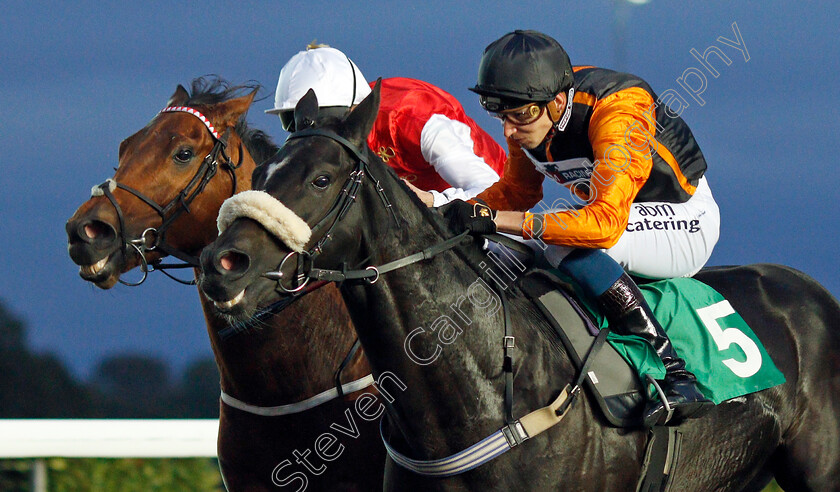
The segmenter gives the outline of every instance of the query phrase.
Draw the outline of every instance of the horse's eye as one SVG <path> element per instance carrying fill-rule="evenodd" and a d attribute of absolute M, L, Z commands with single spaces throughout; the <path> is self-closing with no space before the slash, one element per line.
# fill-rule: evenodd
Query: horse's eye
<path fill-rule="evenodd" d="M 320 175 L 311 183 L 316 187 L 320 189 L 325 189 L 330 183 L 330 177 L 326 175 Z"/>
<path fill-rule="evenodd" d="M 177 151 L 174 156 L 175 160 L 181 163 L 187 163 L 193 158 L 194 154 L 192 149 L 186 148 L 182 148 Z"/>

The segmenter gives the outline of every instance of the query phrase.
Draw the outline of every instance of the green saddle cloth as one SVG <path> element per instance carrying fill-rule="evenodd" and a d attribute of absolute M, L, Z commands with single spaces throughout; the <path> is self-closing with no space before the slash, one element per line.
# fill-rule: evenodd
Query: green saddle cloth
<path fill-rule="evenodd" d="M 716 403 L 785 383 L 785 378 L 775 365 L 753 331 L 722 295 L 708 285 L 691 278 L 675 278 L 644 284 L 639 287 L 659 322 L 665 329 L 677 353 L 685 360 L 687 369 L 694 374 L 704 395 Z M 631 335 L 619 335 L 611 331 L 606 339 L 638 372 L 643 382 L 647 373 L 655 379 L 662 379 L 665 373 L 664 366 L 652 347 L 640 337 Z M 583 305 L 592 313 L 599 328 L 607 326 L 606 320 L 581 293 L 578 287 L 572 282 Z"/>

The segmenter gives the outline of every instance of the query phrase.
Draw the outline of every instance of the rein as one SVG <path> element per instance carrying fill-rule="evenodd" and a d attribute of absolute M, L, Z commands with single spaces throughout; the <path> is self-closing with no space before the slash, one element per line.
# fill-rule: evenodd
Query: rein
<path fill-rule="evenodd" d="M 430 259 L 463 243 L 471 242 L 473 238 L 469 231 L 465 232 L 406 257 L 377 266 L 370 265 L 364 269 L 350 270 L 334 270 L 311 268 L 305 273 L 307 282 L 311 279 L 320 281 L 337 282 L 365 280 L 370 284 L 376 283 L 381 275 L 418 262 Z M 280 281 L 283 277 L 283 273 L 279 271 L 266 272 L 263 276 L 271 280 Z"/>
<path fill-rule="evenodd" d="M 181 280 L 166 272 L 167 269 L 188 268 L 201 266 L 198 258 L 171 247 L 165 241 L 165 235 L 170 225 L 185 212 L 190 213 L 190 205 L 217 173 L 219 166 L 228 171 L 232 179 L 231 197 L 235 194 L 237 189 L 237 179 L 235 171 L 242 165 L 242 144 L 240 143 L 240 160 L 235 166 L 225 151 L 231 128 L 227 128 L 221 138 L 215 128 L 203 114 L 193 108 L 181 106 L 173 106 L 162 109 L 159 113 L 184 112 L 197 117 L 207 128 L 214 140 L 214 146 L 204 159 L 191 180 L 168 204 L 161 206 L 141 192 L 113 179 L 109 179 L 93 188 L 91 193 L 92 197 L 104 195 L 114 207 L 117 214 L 120 227 L 120 237 L 125 251 L 132 247 L 140 258 L 143 277 L 138 282 L 126 282 L 120 278 L 119 282 L 128 286 L 138 286 L 145 281 L 149 272 L 159 270 L 177 282 L 194 286 L 195 280 L 187 281 Z M 118 188 L 124 190 L 139 199 L 153 209 L 161 218 L 161 225 L 157 228 L 147 228 L 138 238 L 130 239 L 126 237 L 123 212 L 112 192 Z M 150 263 L 145 259 L 145 252 L 159 250 L 184 262 L 183 264 L 165 264 L 159 259 Z"/>

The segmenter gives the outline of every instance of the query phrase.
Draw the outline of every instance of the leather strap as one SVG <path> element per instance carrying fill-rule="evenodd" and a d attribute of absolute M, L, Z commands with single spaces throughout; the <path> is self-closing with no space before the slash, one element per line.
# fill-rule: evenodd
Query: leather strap
<path fill-rule="evenodd" d="M 640 492 L 660 492 L 668 490 L 669 483 L 677 464 L 680 452 L 682 434 L 675 426 L 655 426 L 651 430 L 641 475 L 636 490 Z"/>
<path fill-rule="evenodd" d="M 256 415 L 271 417 L 299 413 L 310 409 L 337 398 L 342 394 L 348 394 L 368 387 L 374 384 L 375 380 L 371 374 L 367 376 L 345 384 L 341 388 L 341 392 L 336 388 L 331 388 L 314 396 L 296 403 L 269 407 L 258 406 L 249 404 L 235 398 L 222 391 L 220 395 L 221 401 L 234 408 Z"/>
<path fill-rule="evenodd" d="M 376 282 L 380 275 L 412 264 L 432 258 L 443 252 L 458 246 L 462 241 L 471 240 L 470 231 L 465 232 L 409 256 L 378 266 L 370 266 L 361 270 L 345 270 L 347 271 L 311 268 L 308 273 L 308 277 L 313 279 L 338 282 L 358 280 L 367 280 L 371 283 Z"/>
<path fill-rule="evenodd" d="M 442 478 L 460 474 L 483 464 L 556 425 L 566 416 L 579 391 L 591 362 L 605 341 L 609 330 L 604 329 L 599 333 L 588 352 L 573 386 L 567 385 L 553 402 L 546 406 L 536 410 L 515 421 L 509 423 L 493 434 L 473 445 L 451 456 L 435 460 L 415 460 L 403 455 L 387 443 L 381 423 L 380 431 L 386 450 L 395 463 L 418 474 Z"/>

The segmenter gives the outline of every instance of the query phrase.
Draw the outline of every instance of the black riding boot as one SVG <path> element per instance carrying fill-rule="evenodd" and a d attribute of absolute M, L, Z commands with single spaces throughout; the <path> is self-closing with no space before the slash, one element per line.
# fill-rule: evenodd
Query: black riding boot
<path fill-rule="evenodd" d="M 713 404 L 697 389 L 695 376 L 686 369 L 684 360 L 678 356 L 665 332 L 657 321 L 634 281 L 626 274 L 622 274 L 618 281 L 598 298 L 599 304 L 613 329 L 619 334 L 630 334 L 642 337 L 652 345 L 664 364 L 666 371 L 664 380 L 658 382 L 667 397 L 670 413 L 660 398 L 650 401 L 645 409 L 644 420 L 647 426 L 670 424 L 675 424 L 685 419 L 702 415 Z"/>

